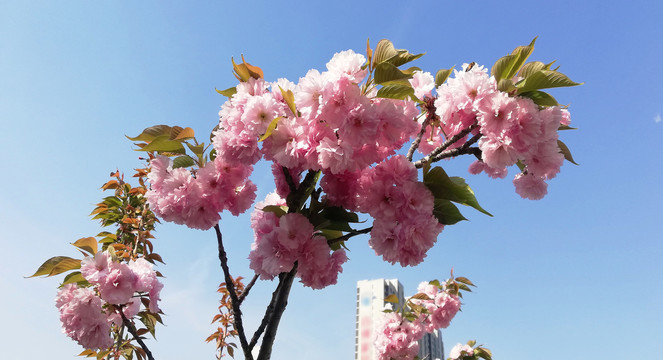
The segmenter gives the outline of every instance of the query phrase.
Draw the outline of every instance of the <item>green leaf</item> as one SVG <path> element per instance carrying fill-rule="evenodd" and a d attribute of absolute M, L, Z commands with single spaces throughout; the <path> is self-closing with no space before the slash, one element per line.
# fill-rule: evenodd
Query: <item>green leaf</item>
<path fill-rule="evenodd" d="M 234 58 L 231 57 L 231 61 L 233 65 L 233 72 L 237 79 L 241 81 L 241 82 L 245 82 L 249 80 L 251 77 L 251 75 L 247 67 L 243 64 L 239 64 L 235 63 Z"/>
<path fill-rule="evenodd" d="M 427 295 L 424 293 L 418 293 L 414 295 L 410 298 L 412 299 L 427 300 L 431 300 L 431 298 Z"/>
<path fill-rule="evenodd" d="M 49 259 L 44 262 L 33 275 L 28 277 L 34 277 L 44 275 L 48 277 L 62 273 L 71 270 L 80 268 L 81 260 L 72 258 L 65 256 L 57 256 Z"/>
<path fill-rule="evenodd" d="M 457 277 L 454 279 L 458 282 L 462 282 L 461 283 L 476 287 L 470 280 L 464 277 Z"/>
<path fill-rule="evenodd" d="M 265 132 L 259 140 L 259 142 L 261 142 L 265 140 L 271 136 L 271 135 L 276 128 L 278 124 L 278 122 L 282 117 L 279 116 L 271 121 L 267 128 Z"/>
<path fill-rule="evenodd" d="M 519 56 L 517 55 L 507 55 L 502 57 L 495 62 L 491 69 L 491 74 L 499 84 L 500 79 L 511 78 L 507 75 L 511 72 L 514 65 L 518 60 Z"/>
<path fill-rule="evenodd" d="M 373 63 L 374 67 L 379 64 L 397 55 L 398 52 L 390 41 L 386 39 L 381 39 L 376 46 L 375 51 L 373 55 Z"/>
<path fill-rule="evenodd" d="M 262 211 L 266 212 L 270 212 L 273 213 L 279 217 L 283 216 L 283 215 L 287 214 L 288 208 L 285 206 L 271 205 L 269 205 L 262 208 Z"/>
<path fill-rule="evenodd" d="M 408 79 L 413 75 L 405 73 L 392 64 L 387 62 L 383 62 L 378 64 L 375 69 L 375 74 L 374 81 L 378 84 L 382 84 L 391 81 L 397 80 Z"/>
<path fill-rule="evenodd" d="M 518 76 L 522 78 L 526 78 L 532 74 L 540 70 L 546 70 L 546 65 L 543 63 L 539 61 L 535 61 L 526 64 L 522 66 L 522 67 L 518 73 Z"/>
<path fill-rule="evenodd" d="M 144 129 L 141 134 L 135 137 L 130 137 L 125 135 L 129 140 L 136 141 L 142 141 L 149 142 L 158 137 L 163 136 L 170 136 L 171 131 L 171 127 L 167 125 L 157 125 Z"/>
<path fill-rule="evenodd" d="M 395 294 L 391 294 L 385 298 L 384 301 L 384 302 L 395 303 L 399 303 L 398 296 Z"/>
<path fill-rule="evenodd" d="M 440 284 L 439 280 L 433 280 L 428 282 L 430 283 L 428 284 L 433 285 L 439 287 L 440 285 Z"/>
<path fill-rule="evenodd" d="M 192 166 L 196 163 L 195 162 L 190 156 L 185 155 L 177 157 L 173 161 L 172 169 L 187 167 Z"/>
<path fill-rule="evenodd" d="M 399 85 L 386 85 L 378 90 L 376 97 L 402 100 L 408 98 L 414 98 L 414 90 L 411 86 Z"/>
<path fill-rule="evenodd" d="M 98 249 L 98 245 L 97 240 L 93 237 L 89 237 L 85 238 L 82 238 L 71 244 L 78 248 L 91 254 L 91 255 L 95 255 L 97 253 Z"/>
<path fill-rule="evenodd" d="M 232 87 L 224 90 L 221 90 L 215 89 L 217 93 L 218 93 L 227 97 L 230 98 L 235 94 L 237 93 L 237 89 L 236 87 Z"/>
<path fill-rule="evenodd" d="M 422 57 L 425 53 L 415 54 L 410 54 L 407 50 L 401 49 L 397 49 L 397 54 L 386 60 L 388 62 L 398 67 L 402 65 Z"/>
<path fill-rule="evenodd" d="M 293 92 L 290 90 L 285 91 L 280 85 L 279 88 L 284 100 L 293 114 L 297 117 L 298 112 L 297 112 L 295 104 L 295 100 Z"/>
<path fill-rule="evenodd" d="M 469 340 L 467 343 L 468 346 L 473 347 L 476 345 L 476 341 L 474 340 Z"/>
<path fill-rule="evenodd" d="M 574 128 L 567 125 L 560 125 L 560 128 L 559 126 L 558 131 L 567 130 L 577 130 L 577 128 Z"/>
<path fill-rule="evenodd" d="M 185 150 L 181 142 L 176 140 L 171 140 L 169 136 L 160 136 L 155 138 L 144 147 L 136 150 L 137 151 L 155 151 L 160 153 L 162 152 L 179 153 L 184 154 Z"/>
<path fill-rule="evenodd" d="M 109 207 L 121 207 L 123 204 L 121 200 L 115 196 L 108 196 L 110 197 L 106 197 L 103 199 L 103 203 L 107 205 Z"/>
<path fill-rule="evenodd" d="M 520 94 L 519 96 L 530 98 L 535 104 L 542 106 L 558 106 L 559 104 L 554 97 L 547 93 L 542 91 L 535 90 Z"/>
<path fill-rule="evenodd" d="M 480 206 L 472 190 L 466 183 L 464 179 L 459 177 L 448 177 L 448 176 L 441 167 L 435 167 L 428 172 L 424 177 L 424 183 L 431 191 L 436 199 L 444 199 L 472 207 L 486 215 L 493 216 Z"/>
<path fill-rule="evenodd" d="M 73 272 L 66 275 L 63 281 L 62 285 L 64 285 L 72 283 L 78 283 L 87 282 L 85 278 L 83 277 L 79 271 L 75 272 Z"/>
<path fill-rule="evenodd" d="M 538 70 L 527 77 L 516 85 L 519 94 L 525 92 L 547 88 L 565 87 L 581 85 L 583 83 L 577 83 L 571 80 L 565 75 L 559 72 L 551 70 Z"/>
<path fill-rule="evenodd" d="M 357 214 L 347 210 L 342 207 L 335 206 L 333 207 L 328 207 L 322 210 L 321 214 L 324 218 L 329 220 L 333 222 L 342 222 L 359 223 L 358 216 Z"/>
<path fill-rule="evenodd" d="M 392 42 L 383 38 L 377 45 L 375 52 L 373 56 L 374 65 L 378 65 L 381 63 L 387 62 L 392 64 L 397 67 L 422 57 L 425 53 L 417 54 L 410 54 L 407 50 L 403 49 L 395 49 Z"/>
<path fill-rule="evenodd" d="M 513 81 L 509 78 L 505 78 L 500 80 L 499 80 L 497 88 L 501 91 L 508 93 L 512 92 L 513 90 L 517 90 L 513 83 Z"/>
<path fill-rule="evenodd" d="M 565 159 L 570 162 L 576 165 L 578 165 L 573 158 L 571 154 L 570 150 L 566 144 L 565 144 L 560 140 L 558 140 L 558 146 Z"/>
<path fill-rule="evenodd" d="M 464 220 L 467 220 L 460 212 L 458 209 L 451 201 L 443 199 L 437 199 L 437 197 L 434 201 L 434 207 L 433 214 L 438 220 L 438 222 L 444 225 L 452 225 Z"/>
<path fill-rule="evenodd" d="M 185 143 L 190 150 L 195 154 L 199 156 L 203 153 L 205 148 L 204 143 L 199 144 L 197 145 L 193 145 L 187 142 L 185 142 Z"/>
<path fill-rule="evenodd" d="M 537 38 L 535 37 L 528 46 L 520 46 L 515 49 L 511 54 L 518 56 L 512 67 L 510 71 L 505 77 L 508 78 L 512 78 L 517 72 L 534 50 L 534 45 Z"/>
<path fill-rule="evenodd" d="M 440 86 L 441 85 L 445 82 L 452 72 L 454 67 L 453 67 L 449 69 L 444 69 L 438 70 L 435 76 L 435 83 L 436 87 Z"/>

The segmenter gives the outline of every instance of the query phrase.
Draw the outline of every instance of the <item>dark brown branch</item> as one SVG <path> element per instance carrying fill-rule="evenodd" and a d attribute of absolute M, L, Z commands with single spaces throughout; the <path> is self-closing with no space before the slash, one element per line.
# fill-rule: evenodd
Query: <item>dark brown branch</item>
<path fill-rule="evenodd" d="M 372 229 L 374 227 L 370 227 L 360 230 L 354 230 L 351 232 L 342 236 L 329 240 L 328 243 L 330 246 L 338 242 L 344 241 L 349 239 L 352 237 L 357 235 L 369 233 Z"/>
<path fill-rule="evenodd" d="M 241 304 L 246 297 L 247 295 L 248 297 L 249 292 L 253 286 L 256 282 L 259 276 L 256 274 L 246 286 L 241 294 L 238 298 L 239 303 Z"/>
<path fill-rule="evenodd" d="M 282 273 L 279 277 L 279 282 L 277 286 L 272 295 L 272 297 L 263 317 L 261 324 L 255 332 L 249 343 L 249 349 L 252 350 L 256 345 L 258 340 L 262 334 L 265 328 L 269 322 L 275 306 L 276 300 L 280 291 L 282 287 L 283 282 L 283 278 L 286 273 Z"/>
<path fill-rule="evenodd" d="M 470 154 L 475 155 L 479 160 L 481 157 L 481 150 L 477 147 L 470 147 L 468 148 L 457 148 L 448 150 L 440 154 L 433 159 L 432 158 L 432 162 L 438 161 L 447 158 L 455 157 L 461 155 Z M 419 168 L 423 167 L 423 163 L 421 166 L 414 165 Z"/>
<path fill-rule="evenodd" d="M 412 161 L 412 160 L 414 153 L 419 146 L 423 136 L 429 124 L 429 121 L 428 116 L 424 120 L 420 131 L 415 139 L 412 143 L 410 147 L 406 156 L 406 157 L 408 161 Z"/>
<path fill-rule="evenodd" d="M 119 312 L 125 326 L 130 333 L 138 343 L 147 356 L 149 360 L 154 360 L 152 354 L 146 345 L 142 340 L 138 334 L 134 326 L 126 317 L 123 312 L 121 307 L 118 307 L 117 310 Z"/>
<path fill-rule="evenodd" d="M 422 159 L 417 161 L 414 163 L 415 167 L 420 168 L 426 163 L 431 163 L 450 156 L 445 156 L 441 158 L 437 157 L 441 154 L 453 144 L 465 136 L 479 126 L 476 124 L 474 124 L 469 127 L 463 130 L 457 134 L 448 139 L 442 144 L 438 148 L 434 149 L 431 153 Z M 478 134 L 460 147 L 459 149 L 465 148 L 466 149 L 472 144 L 477 141 L 481 134 Z M 472 141 L 469 145 L 467 144 Z"/>
<path fill-rule="evenodd" d="M 299 185 L 295 186 L 295 190 L 293 192 L 291 186 L 291 191 L 286 200 L 287 205 L 289 209 L 288 212 L 291 213 L 297 212 L 304 202 L 310 193 L 308 193 L 307 189 L 314 185 L 317 180 L 319 173 L 318 171 L 309 170 L 305 177 Z M 286 168 L 283 169 L 286 174 L 288 173 Z"/>
<path fill-rule="evenodd" d="M 233 326 L 237 332 L 244 355 L 246 360 L 254 360 L 248 346 L 242 322 L 242 314 L 240 308 L 240 304 L 234 284 L 233 279 L 230 273 L 227 262 L 227 256 L 222 243 L 222 236 L 218 223 L 214 227 L 216 232 L 218 245 L 219 257 L 224 274 L 227 289 L 231 300 L 233 320 Z"/>
<path fill-rule="evenodd" d="M 282 166 L 282 171 L 283 171 L 286 182 L 287 183 L 291 193 L 294 193 L 297 189 L 297 185 L 296 185 L 292 176 L 290 173 L 289 169 L 284 166 Z"/>
<path fill-rule="evenodd" d="M 271 357 L 272 348 L 281 317 L 287 305 L 289 295 L 293 281 L 297 272 L 298 264 L 295 262 L 293 269 L 284 275 L 282 281 L 282 287 L 279 292 L 275 302 L 274 311 L 268 324 L 265 331 L 257 360 L 269 360 Z"/>

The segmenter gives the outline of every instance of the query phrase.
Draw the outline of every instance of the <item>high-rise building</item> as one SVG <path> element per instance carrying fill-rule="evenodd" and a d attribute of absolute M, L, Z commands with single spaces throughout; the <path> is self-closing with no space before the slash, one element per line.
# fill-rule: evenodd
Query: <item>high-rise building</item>
<path fill-rule="evenodd" d="M 381 318 L 386 305 L 385 298 L 393 294 L 397 296 L 400 304 L 405 302 L 404 292 L 402 284 L 396 279 L 378 279 L 374 280 L 362 280 L 357 283 L 357 302 L 356 327 L 355 360 L 377 360 L 377 355 L 374 346 L 375 335 Z M 436 360 L 444 358 L 444 354 L 441 331 L 437 330 L 430 334 L 426 334 L 419 342 L 420 347 L 419 358 L 423 360 Z"/>

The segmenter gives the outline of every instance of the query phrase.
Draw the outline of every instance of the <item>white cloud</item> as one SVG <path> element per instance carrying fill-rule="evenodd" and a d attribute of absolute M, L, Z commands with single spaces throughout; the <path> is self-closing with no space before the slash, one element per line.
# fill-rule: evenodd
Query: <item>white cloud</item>
<path fill-rule="evenodd" d="M 660 113 L 659 113 L 654 117 L 654 121 L 657 123 L 659 123 L 663 121 L 663 120 Z"/>

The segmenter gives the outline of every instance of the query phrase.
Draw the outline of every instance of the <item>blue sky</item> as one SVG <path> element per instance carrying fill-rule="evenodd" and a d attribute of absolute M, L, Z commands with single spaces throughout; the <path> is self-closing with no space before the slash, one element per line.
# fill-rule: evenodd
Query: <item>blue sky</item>
<path fill-rule="evenodd" d="M 542 201 L 525 201 L 515 194 L 510 179 L 496 180 L 467 174 L 468 159 L 443 163 L 448 173 L 465 177 L 493 218 L 463 208 L 470 221 L 446 228 L 422 265 L 410 268 L 389 265 L 373 254 L 363 237 L 351 240 L 349 260 L 337 285 L 318 292 L 296 284 L 276 342 L 274 358 L 352 359 L 353 355 L 356 280 L 395 276 L 412 292 L 420 281 L 447 277 L 451 268 L 478 284 L 476 292 L 465 297 L 463 310 L 443 333 L 447 350 L 456 343 L 474 339 L 492 349 L 495 359 L 624 359 L 639 354 L 663 354 L 663 247 L 660 226 L 663 209 L 662 171 L 663 59 L 663 3 L 648 1 L 516 1 L 459 3 L 439 1 L 381 2 L 302 2 L 140 1 L 0 1 L 0 136 L 5 174 L 0 180 L 0 244 L 5 255 L 0 263 L 0 288 L 4 289 L 0 316 L 6 324 L 0 332 L 4 344 L 3 357 L 10 359 L 71 358 L 82 350 L 61 333 L 53 299 L 59 279 L 23 279 L 49 256 L 77 254 L 68 243 L 98 233 L 99 227 L 86 216 L 103 195 L 99 188 L 113 169 L 129 172 L 140 164 L 127 136 L 155 124 L 192 126 L 202 138 L 214 127 L 223 97 L 213 91 L 235 85 L 229 59 L 244 54 L 249 62 L 262 67 L 268 80 L 285 77 L 295 81 L 313 67 L 321 70 L 334 53 L 351 48 L 363 54 L 367 37 L 375 44 L 381 37 L 391 39 L 397 47 L 428 54 L 414 64 L 430 72 L 472 61 L 489 66 L 498 58 L 539 35 L 532 60 L 557 61 L 561 71 L 586 85 L 551 92 L 562 103 L 571 105 L 572 125 L 580 129 L 561 134 L 580 166 L 566 164 Z M 214 346 L 204 343 L 217 305 L 216 287 L 221 280 L 213 234 L 165 224 L 158 226 L 156 248 L 168 264 L 159 268 L 166 276 L 163 298 L 166 326 L 160 328 L 150 345 L 158 359 L 213 358 Z M 227 240 L 233 273 L 250 277 L 246 259 L 252 239 L 246 215 L 235 218 L 224 213 L 221 225 Z M 274 284 L 265 281 L 257 286 L 245 308 L 249 330 L 255 328 Z M 253 175 L 261 198 L 273 189 L 264 166 Z"/>

